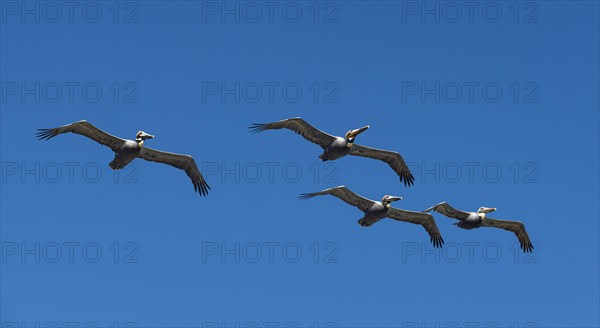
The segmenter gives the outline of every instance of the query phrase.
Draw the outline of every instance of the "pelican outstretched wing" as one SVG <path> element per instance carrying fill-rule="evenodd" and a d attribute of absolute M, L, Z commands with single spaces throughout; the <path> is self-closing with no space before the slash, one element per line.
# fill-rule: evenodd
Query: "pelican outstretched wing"
<path fill-rule="evenodd" d="M 399 153 L 391 151 L 377 149 L 354 144 L 350 149 L 349 154 L 351 155 L 364 157 L 376 159 L 386 162 L 398 175 L 402 183 L 403 181 L 405 186 L 410 186 L 414 184 L 414 178 L 412 174 L 406 164 L 403 158 Z"/>
<path fill-rule="evenodd" d="M 335 137 L 319 130 L 309 124 L 301 118 L 292 118 L 276 122 L 264 124 L 252 124 L 249 128 L 252 133 L 256 133 L 272 129 L 281 129 L 285 128 L 293 131 L 302 136 L 309 141 L 320 146 L 324 149 L 335 139 Z"/>
<path fill-rule="evenodd" d="M 482 222 L 482 226 L 487 227 L 491 227 L 503 229 L 508 231 L 512 231 L 517 237 L 519 241 L 521 249 L 526 253 L 532 252 L 534 248 L 525 229 L 524 223 L 517 221 L 510 221 L 494 219 L 486 217 Z"/>
<path fill-rule="evenodd" d="M 374 202 L 370 200 L 356 194 L 349 189 L 344 186 L 339 186 L 332 188 L 327 189 L 318 192 L 305 194 L 301 194 L 298 198 L 305 200 L 316 196 L 325 195 L 329 194 L 339 198 L 345 202 L 360 209 L 360 210 L 364 212 L 372 206 Z"/>
<path fill-rule="evenodd" d="M 458 210 L 454 208 L 445 202 L 442 202 L 423 211 L 424 212 L 429 212 L 433 210 L 450 218 L 454 218 L 459 220 L 463 220 L 468 218 L 469 217 L 469 213 Z"/>
<path fill-rule="evenodd" d="M 430 240 L 436 248 L 441 248 L 444 242 L 439 230 L 432 215 L 427 213 L 419 212 L 408 211 L 394 208 L 389 208 L 387 217 L 392 219 L 405 222 L 422 225 L 429 235 L 430 236 Z"/>
<path fill-rule="evenodd" d="M 125 144 L 125 140 L 114 136 L 99 129 L 90 123 L 84 120 L 57 128 L 49 129 L 38 129 L 36 137 L 41 140 L 48 140 L 60 134 L 70 132 L 85 136 L 101 144 L 110 148 L 116 153 Z"/>
<path fill-rule="evenodd" d="M 194 186 L 194 188 L 200 195 L 205 196 L 209 193 L 207 191 L 211 189 L 204 179 L 197 166 L 194 160 L 191 156 L 160 151 L 153 149 L 144 147 L 141 152 L 139 158 L 150 161 L 167 164 L 185 171 L 190 178 Z"/>

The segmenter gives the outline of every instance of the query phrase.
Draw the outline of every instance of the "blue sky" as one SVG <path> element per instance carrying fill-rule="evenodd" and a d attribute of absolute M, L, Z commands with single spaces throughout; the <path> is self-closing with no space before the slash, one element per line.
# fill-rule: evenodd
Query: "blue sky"
<path fill-rule="evenodd" d="M 596 1 L 478 2 L 470 9 L 461 2 L 437 3 L 379 1 L 254 3 L 185 1 L 83 2 L 70 9 L 64 2 L 1 2 L 1 225 L 0 314 L 3 327 L 77 323 L 81 326 L 156 327 L 391 327 L 500 326 L 523 327 L 597 327 L 599 323 L 599 8 Z M 491 217 L 524 221 L 537 252 L 527 257 L 515 249 L 516 239 L 511 233 L 495 229 L 460 230 L 451 219 L 435 215 L 447 246 L 435 253 L 421 227 L 385 220 L 365 230 L 357 224 L 361 212 L 330 196 L 300 202 L 297 195 L 343 184 L 365 197 L 378 200 L 386 193 L 405 197 L 396 207 L 419 211 L 444 200 L 465 211 L 484 206 L 499 208 Z M 109 170 L 112 152 L 80 136 L 63 135 L 44 143 L 33 138 L 36 129 L 63 125 L 83 119 L 117 136 L 132 138 L 139 129 L 157 136 L 146 146 L 193 155 L 212 188 L 209 198 L 198 198 L 184 172 L 140 160 L 118 175 Z M 357 143 L 401 152 L 413 170 L 416 185 L 406 189 L 386 164 L 361 158 L 345 158 L 329 164 L 318 163 L 319 148 L 288 131 L 268 131 L 254 136 L 247 132 L 248 125 L 298 116 L 330 133 L 339 135 L 367 124 L 372 128 L 358 137 Z"/>

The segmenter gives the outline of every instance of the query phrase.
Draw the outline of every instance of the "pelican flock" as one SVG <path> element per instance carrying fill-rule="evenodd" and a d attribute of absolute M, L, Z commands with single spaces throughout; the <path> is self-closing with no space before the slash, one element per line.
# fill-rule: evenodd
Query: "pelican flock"
<path fill-rule="evenodd" d="M 434 247 L 441 248 L 444 242 L 434 218 L 429 212 L 433 211 L 460 221 L 454 225 L 467 230 L 483 227 L 498 228 L 513 232 L 517 237 L 523 252 L 532 252 L 534 248 L 522 222 L 501 220 L 489 218 L 486 214 L 495 211 L 496 208 L 481 207 L 475 212 L 466 212 L 458 210 L 443 202 L 420 212 L 403 210 L 392 207 L 391 202 L 401 201 L 402 197 L 386 195 L 379 202 L 362 197 L 343 186 L 339 186 L 312 193 L 302 194 L 298 197 L 304 200 L 323 195 L 332 195 L 361 210 L 365 214 L 357 222 L 363 227 L 368 227 L 385 218 L 421 225 L 427 232 Z M 143 131 L 138 131 L 134 140 L 121 139 L 99 129 L 88 122 L 84 120 L 53 129 L 39 129 L 36 136 L 42 140 L 48 140 L 60 134 L 69 132 L 85 136 L 109 148 L 115 153 L 114 158 L 109 164 L 112 169 L 117 170 L 121 169 L 137 158 L 170 165 L 186 172 L 193 184 L 194 190 L 205 197 L 210 189 L 191 156 L 166 152 L 152 149 L 145 146 L 144 141 L 155 137 Z M 289 129 L 322 148 L 324 152 L 318 157 L 323 161 L 335 160 L 348 155 L 365 157 L 379 160 L 385 162 L 394 170 L 406 187 L 414 185 L 414 178 L 401 155 L 397 152 L 366 147 L 355 143 L 355 137 L 369 129 L 368 125 L 357 129 L 349 130 L 343 137 L 333 136 L 317 129 L 298 117 L 265 124 L 253 124 L 248 128 L 254 133 L 275 129 Z"/>
<path fill-rule="evenodd" d="M 191 156 L 160 151 L 143 146 L 145 140 L 154 138 L 154 136 L 141 131 L 137 132 L 135 140 L 128 140 L 113 136 L 99 129 L 87 121 L 84 120 L 53 129 L 38 129 L 37 137 L 41 140 L 48 140 L 60 134 L 69 132 L 85 136 L 95 141 L 100 144 L 111 148 L 115 155 L 114 160 L 108 164 L 114 170 L 118 170 L 123 168 L 136 158 L 140 158 L 149 161 L 167 164 L 185 171 L 192 181 L 195 190 L 202 196 L 206 196 L 210 188 L 200 172 L 194 160 Z"/>

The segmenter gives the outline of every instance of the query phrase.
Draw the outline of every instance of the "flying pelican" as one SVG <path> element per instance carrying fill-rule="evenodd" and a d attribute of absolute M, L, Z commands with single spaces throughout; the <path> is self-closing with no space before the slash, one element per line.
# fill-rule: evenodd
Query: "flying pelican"
<path fill-rule="evenodd" d="M 111 135 L 99 129 L 87 121 L 83 120 L 67 125 L 52 129 L 38 129 L 37 137 L 41 140 L 48 140 L 60 134 L 70 132 L 85 136 L 99 143 L 112 149 L 115 153 L 114 160 L 108 165 L 114 170 L 122 169 L 135 159 L 140 158 L 145 160 L 167 164 L 180 169 L 184 170 L 191 179 L 194 186 L 194 190 L 203 196 L 207 195 L 210 188 L 201 174 L 194 160 L 191 156 L 160 151 L 145 147 L 144 141 L 155 137 L 142 131 L 137 132 L 135 141 L 122 139 Z"/>
<path fill-rule="evenodd" d="M 520 243 L 521 249 L 526 253 L 531 252 L 534 248 L 522 222 L 516 221 L 511 221 L 499 220 L 486 217 L 486 213 L 494 212 L 497 208 L 480 207 L 477 212 L 465 212 L 455 209 L 445 202 L 443 202 L 427 209 L 423 212 L 428 212 L 433 210 L 450 218 L 454 218 L 459 220 L 459 222 L 453 224 L 464 229 L 472 229 L 482 227 L 492 227 L 514 232 Z"/>
<path fill-rule="evenodd" d="M 368 126 L 353 130 L 348 131 L 343 138 L 330 135 L 315 128 L 299 117 L 266 124 L 253 124 L 249 128 L 254 134 L 266 130 L 287 128 L 301 135 L 307 140 L 320 146 L 324 149 L 324 153 L 318 157 L 324 161 L 337 159 L 349 155 L 365 157 L 376 159 L 386 162 L 399 176 L 400 180 L 406 186 L 414 185 L 414 178 L 401 155 L 396 152 L 371 148 L 355 144 L 354 143 L 356 136 L 365 131 L 370 127 Z"/>
<path fill-rule="evenodd" d="M 356 194 L 344 186 L 340 186 L 318 192 L 305 194 L 301 194 L 299 198 L 304 200 L 317 196 L 329 194 L 339 198 L 349 204 L 356 207 L 365 213 L 364 217 L 358 220 L 359 226 L 368 227 L 386 217 L 399 221 L 422 225 L 430 236 L 430 240 L 436 248 L 440 248 L 444 242 L 436 225 L 433 216 L 427 213 L 409 211 L 398 209 L 391 207 L 390 203 L 403 199 L 400 197 L 385 195 L 380 202 L 367 199 Z"/>

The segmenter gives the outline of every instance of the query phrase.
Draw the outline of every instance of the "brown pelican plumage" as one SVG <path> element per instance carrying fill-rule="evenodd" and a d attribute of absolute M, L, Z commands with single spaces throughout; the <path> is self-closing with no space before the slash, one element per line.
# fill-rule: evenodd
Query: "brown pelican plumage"
<path fill-rule="evenodd" d="M 510 221 L 493 219 L 486 216 L 486 214 L 497 210 L 496 208 L 480 207 L 477 212 L 465 212 L 455 209 L 445 202 L 443 202 L 427 209 L 423 212 L 428 212 L 433 210 L 450 218 L 454 218 L 459 220 L 459 222 L 453 224 L 464 229 L 472 229 L 482 227 L 491 227 L 498 228 L 513 232 L 519 240 L 521 249 L 526 253 L 531 252 L 534 248 L 525 229 L 524 223 L 517 221 Z"/>
<path fill-rule="evenodd" d="M 123 139 L 113 136 L 97 128 L 88 122 L 84 120 L 53 129 L 39 129 L 37 135 L 40 140 L 48 140 L 60 134 L 70 132 L 85 136 L 99 143 L 112 149 L 115 154 L 114 160 L 108 165 L 115 170 L 122 169 L 135 159 L 139 158 L 150 161 L 167 164 L 185 171 L 190 178 L 194 186 L 194 190 L 203 196 L 207 195 L 210 188 L 201 174 L 194 160 L 191 156 L 160 151 L 145 147 L 143 141 L 155 137 L 140 130 L 136 135 L 135 141 Z"/>
<path fill-rule="evenodd" d="M 323 154 L 318 157 L 324 161 L 333 160 L 349 155 L 365 157 L 376 159 L 386 162 L 398 175 L 401 181 L 406 186 L 414 185 L 414 178 L 401 155 L 396 152 L 367 147 L 355 144 L 354 142 L 357 135 L 367 130 L 370 126 L 366 126 L 358 129 L 348 131 L 344 138 L 330 135 L 315 128 L 301 118 L 293 118 L 266 124 L 254 124 L 249 127 L 252 133 L 256 133 L 272 129 L 281 129 L 285 128 L 293 131 L 302 136 L 309 141 L 318 145 L 324 150 Z"/>
<path fill-rule="evenodd" d="M 370 226 L 384 218 L 390 218 L 399 221 L 422 225 L 428 233 L 431 241 L 436 248 L 442 247 L 444 241 L 437 227 L 433 216 L 427 213 L 408 211 L 391 207 L 390 203 L 403 199 L 400 197 L 385 195 L 380 202 L 370 200 L 356 194 L 344 186 L 340 186 L 313 193 L 302 194 L 298 197 L 301 199 L 307 199 L 321 195 L 332 195 L 357 208 L 364 212 L 364 217 L 358 220 L 359 225 L 366 227 Z"/>

